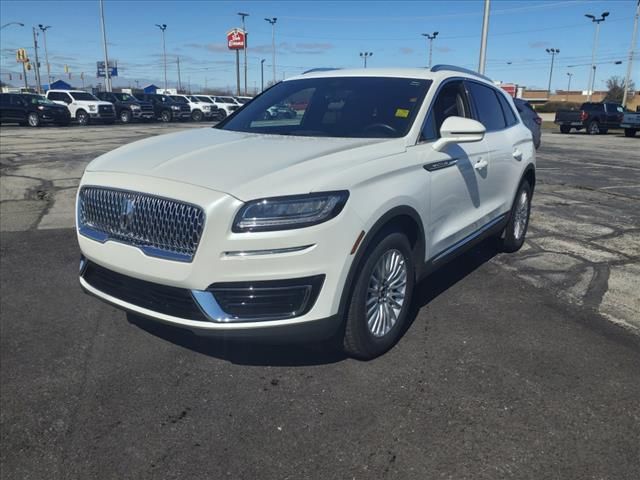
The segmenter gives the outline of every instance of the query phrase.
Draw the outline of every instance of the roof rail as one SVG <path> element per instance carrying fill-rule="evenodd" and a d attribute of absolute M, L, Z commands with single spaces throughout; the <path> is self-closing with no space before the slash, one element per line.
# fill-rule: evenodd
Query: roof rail
<path fill-rule="evenodd" d="M 491 82 L 492 80 L 486 76 L 472 70 L 452 65 L 440 64 L 434 66 L 429 69 L 433 72 L 445 71 L 452 71 L 469 74 L 486 80 Z"/>
<path fill-rule="evenodd" d="M 330 71 L 334 70 L 338 70 L 340 68 L 329 67 L 325 67 L 323 68 L 314 68 L 303 72 L 302 75 L 310 73 L 319 72 Z"/>

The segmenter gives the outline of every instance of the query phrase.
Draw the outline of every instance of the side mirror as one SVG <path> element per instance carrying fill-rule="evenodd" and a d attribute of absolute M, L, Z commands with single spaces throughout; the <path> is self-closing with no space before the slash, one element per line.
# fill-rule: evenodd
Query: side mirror
<path fill-rule="evenodd" d="M 441 151 L 450 144 L 477 142 L 482 141 L 486 130 L 485 126 L 475 120 L 467 118 L 455 116 L 451 116 L 444 120 L 440 130 L 440 134 L 441 138 L 436 141 L 433 145 L 434 150 Z"/>

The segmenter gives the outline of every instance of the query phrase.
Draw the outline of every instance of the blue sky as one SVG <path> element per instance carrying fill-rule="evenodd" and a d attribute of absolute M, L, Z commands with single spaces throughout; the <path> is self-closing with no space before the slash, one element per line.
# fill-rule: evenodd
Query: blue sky
<path fill-rule="evenodd" d="M 427 41 L 420 33 L 440 32 L 434 44 L 433 61 L 477 68 L 483 7 L 483 0 L 437 1 L 233 1 L 175 1 L 105 0 L 104 4 L 110 58 L 117 59 L 121 76 L 114 85 L 162 84 L 162 42 L 156 23 L 166 23 L 169 87 L 175 86 L 177 80 L 176 57 L 180 57 L 183 84 L 189 83 L 194 90 L 203 87 L 233 88 L 235 84 L 235 56 L 226 47 L 226 31 L 241 24 L 236 12 L 248 12 L 247 29 L 249 33 L 249 88 L 260 87 L 260 59 L 265 58 L 265 79 L 271 79 L 271 27 L 263 18 L 276 16 L 277 77 L 290 76 L 315 67 L 360 67 L 359 51 L 374 52 L 368 65 L 384 67 L 426 66 L 427 60 Z M 636 0 L 581 1 L 509 1 L 492 0 L 486 73 L 494 79 L 534 87 L 547 88 L 550 59 L 544 48 L 558 48 L 552 88 L 563 89 L 567 86 L 567 72 L 573 72 L 572 88 L 586 89 L 594 27 L 583 14 L 611 12 L 600 32 L 596 88 L 603 88 L 605 79 L 612 75 L 625 76 Z M 86 84 L 95 83 L 95 61 L 103 59 L 98 0 L 54 1 L 0 0 L 1 24 L 17 20 L 26 26 L 9 25 L 0 32 L 0 68 L 3 81 L 18 85 L 20 68 L 15 61 L 15 49 L 27 48 L 32 58 L 33 42 L 31 27 L 41 23 L 52 26 L 47 35 L 50 62 L 54 78 L 64 77 L 64 64 L 69 65 L 74 85 L 80 85 L 79 73 L 84 71 Z M 640 56 L 637 52 L 632 77 L 639 84 Z M 44 51 L 40 48 L 42 78 L 46 78 Z"/>

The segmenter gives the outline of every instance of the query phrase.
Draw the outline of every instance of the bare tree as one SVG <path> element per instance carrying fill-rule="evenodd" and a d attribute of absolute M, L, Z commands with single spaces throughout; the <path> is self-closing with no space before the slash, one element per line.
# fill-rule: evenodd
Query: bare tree
<path fill-rule="evenodd" d="M 612 76 L 606 81 L 607 91 L 604 101 L 609 102 L 617 103 L 621 103 L 624 95 L 625 83 L 623 78 L 618 76 Z M 635 91 L 635 86 L 632 80 L 629 83 L 629 91 Z"/>

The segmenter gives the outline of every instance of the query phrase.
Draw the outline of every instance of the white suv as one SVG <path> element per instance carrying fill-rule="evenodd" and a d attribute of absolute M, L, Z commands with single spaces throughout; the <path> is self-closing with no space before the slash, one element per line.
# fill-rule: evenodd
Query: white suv
<path fill-rule="evenodd" d="M 204 102 L 191 95 L 170 95 L 170 98 L 179 103 L 188 103 L 191 110 L 191 120 L 198 122 L 211 119 L 213 110 L 212 108 L 212 104 Z"/>
<path fill-rule="evenodd" d="M 238 104 L 233 97 L 217 96 L 206 96 L 211 99 L 213 103 L 219 110 L 220 117 L 224 119 L 240 108 L 242 105 Z"/>
<path fill-rule="evenodd" d="M 46 94 L 46 98 L 58 104 L 66 106 L 69 109 L 72 119 L 76 119 L 80 125 L 87 125 L 91 122 L 96 121 L 109 124 L 113 124 L 116 119 L 116 113 L 114 105 L 110 102 L 102 101 L 90 93 L 80 90 L 49 90 Z"/>
<path fill-rule="evenodd" d="M 272 87 L 218 126 L 154 137 L 124 146 L 94 160 L 86 169 L 77 197 L 77 229 L 82 255 L 79 280 L 86 291 L 124 310 L 204 334 L 227 336 L 338 336 L 349 355 L 370 359 L 392 347 L 408 324 L 413 290 L 417 281 L 464 249 L 491 235 L 497 237 L 505 251 L 517 251 L 524 243 L 535 180 L 535 151 L 530 132 L 518 117 L 511 98 L 484 77 L 449 65 L 426 69 L 380 69 L 324 71 L 291 78 Z M 274 119 L 264 113 L 274 105 L 296 105 L 296 118 Z"/>

